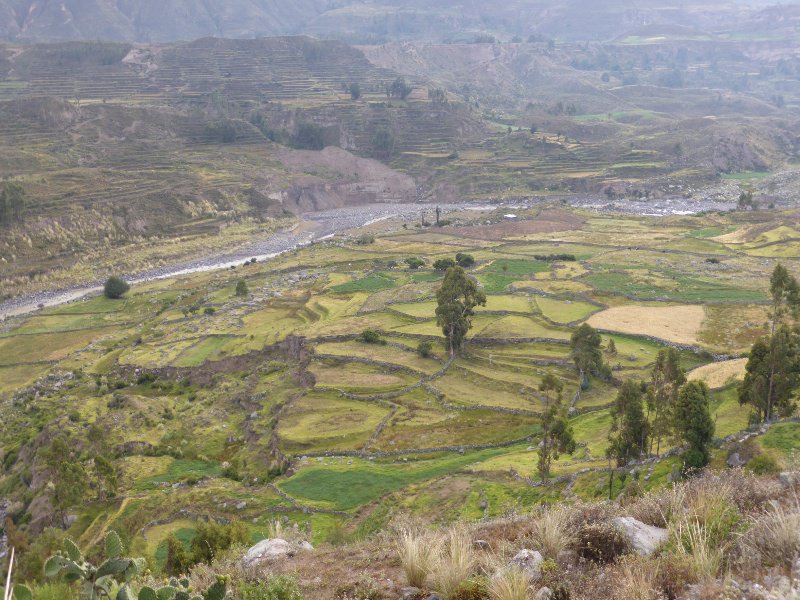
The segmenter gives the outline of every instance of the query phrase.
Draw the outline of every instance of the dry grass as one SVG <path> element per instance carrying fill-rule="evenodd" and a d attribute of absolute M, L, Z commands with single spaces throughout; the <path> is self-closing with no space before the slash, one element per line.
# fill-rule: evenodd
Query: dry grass
<path fill-rule="evenodd" d="M 512 566 L 497 571 L 491 578 L 489 582 L 488 589 L 489 596 L 493 600 L 529 600 L 530 596 L 529 592 L 530 582 L 526 573 L 520 567 Z"/>
<path fill-rule="evenodd" d="M 435 573 L 434 577 L 435 589 L 442 595 L 445 600 L 450 600 L 454 597 L 460 586 L 472 576 L 478 564 L 478 559 L 473 547 L 472 538 L 467 528 L 462 525 L 455 525 L 448 531 L 442 543 L 439 547 L 438 558 L 435 563 Z"/>
<path fill-rule="evenodd" d="M 690 381 L 703 381 L 712 389 L 718 389 L 724 387 L 734 381 L 739 381 L 744 378 L 745 366 L 747 362 L 746 358 L 737 359 L 708 364 L 697 368 L 691 371 L 686 378 Z"/>
<path fill-rule="evenodd" d="M 646 306 L 630 305 L 614 307 L 596 314 L 589 318 L 587 322 L 592 326 L 599 329 L 623 333 L 649 336 L 675 343 L 693 345 L 698 343 L 698 338 L 705 315 L 704 307 L 697 305 L 655 306 Z"/>
<path fill-rule="evenodd" d="M 796 557 L 800 556 L 800 499 L 795 497 L 791 505 L 786 507 L 773 503 L 772 510 L 761 515 L 751 518 L 749 529 L 743 534 L 740 544 L 740 555 L 744 562 L 757 563 L 766 566 L 780 566 L 791 567 Z"/>
<path fill-rule="evenodd" d="M 694 579 L 702 583 L 709 583 L 714 581 L 724 565 L 724 554 L 727 544 L 721 544 L 716 541 L 711 531 L 696 521 L 689 519 L 683 519 L 674 524 L 672 535 L 677 556 L 687 561 Z"/>
<path fill-rule="evenodd" d="M 423 588 L 429 575 L 437 568 L 441 553 L 441 538 L 437 535 L 430 532 L 420 531 L 415 531 L 410 528 L 399 531 L 396 543 L 396 547 L 408 584 L 415 587 Z"/>
<path fill-rule="evenodd" d="M 628 557 L 620 562 L 619 567 L 616 573 L 616 597 L 620 600 L 659 600 L 664 597 L 658 587 L 660 563 L 639 557 Z"/>
<path fill-rule="evenodd" d="M 575 532 L 570 525 L 570 514 L 565 508 L 553 508 L 548 510 L 535 520 L 531 528 L 531 532 L 528 537 L 533 548 L 539 551 L 546 558 L 557 560 L 559 553 L 573 545 L 576 540 Z"/>

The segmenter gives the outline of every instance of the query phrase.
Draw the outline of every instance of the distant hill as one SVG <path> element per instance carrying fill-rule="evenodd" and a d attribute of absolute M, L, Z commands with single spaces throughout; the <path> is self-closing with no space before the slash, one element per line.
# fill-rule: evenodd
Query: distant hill
<path fill-rule="evenodd" d="M 189 40 L 207 36 L 234 38 L 304 34 L 341 38 L 353 42 L 378 42 L 397 39 L 468 40 L 481 35 L 496 35 L 499 39 L 535 35 L 574 40 L 610 39 L 632 28 L 653 25 L 675 25 L 709 29 L 726 28 L 747 19 L 757 11 L 752 5 L 765 3 L 716 0 L 668 6 L 657 0 L 641 0 L 633 4 L 616 0 L 512 0 L 500 5 L 472 0 L 442 0 L 434 3 L 420 0 L 295 0 L 227 0 L 223 2 L 207 2 L 203 0 L 172 0 L 166 3 L 153 0 L 0 0 L 0 38 L 9 41 L 45 41 L 104 40 L 142 42 Z"/>

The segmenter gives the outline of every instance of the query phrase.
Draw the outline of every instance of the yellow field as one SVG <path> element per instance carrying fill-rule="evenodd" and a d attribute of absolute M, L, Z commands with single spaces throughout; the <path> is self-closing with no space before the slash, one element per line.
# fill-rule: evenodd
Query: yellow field
<path fill-rule="evenodd" d="M 599 329 L 623 333 L 650 336 L 671 342 L 692 345 L 698 343 L 698 337 L 705 315 L 704 307 L 697 305 L 682 305 L 670 306 L 648 305 L 631 305 L 611 308 L 596 314 L 589 318 L 587 322 L 594 327 Z"/>
<path fill-rule="evenodd" d="M 687 377 L 689 381 L 694 381 L 703 380 L 712 389 L 716 389 L 724 387 L 731 382 L 743 380 L 745 372 L 746 358 L 737 359 L 713 363 L 699 367 L 690 372 Z"/>

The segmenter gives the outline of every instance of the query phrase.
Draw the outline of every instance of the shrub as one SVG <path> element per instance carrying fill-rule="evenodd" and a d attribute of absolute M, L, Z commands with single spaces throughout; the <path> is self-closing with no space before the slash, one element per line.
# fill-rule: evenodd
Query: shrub
<path fill-rule="evenodd" d="M 463 583 L 454 593 L 453 600 L 485 600 L 488 596 L 488 580 L 484 577 L 475 577 Z"/>
<path fill-rule="evenodd" d="M 356 240 L 356 245 L 369 245 L 375 243 L 375 236 L 370 234 L 363 234 L 358 238 Z"/>
<path fill-rule="evenodd" d="M 432 354 L 432 350 L 433 346 L 431 341 L 421 341 L 417 347 L 417 352 L 419 356 L 425 358 L 429 358 Z"/>
<path fill-rule="evenodd" d="M 381 335 L 378 331 L 370 329 L 362 331 L 359 337 L 360 341 L 370 344 L 377 344 L 384 345 L 386 344 L 385 340 L 381 339 Z"/>
<path fill-rule="evenodd" d="M 105 283 L 103 292 L 106 298 L 111 299 L 120 299 L 124 294 L 128 292 L 130 288 L 129 284 L 119 277 L 115 276 L 110 276 Z"/>
<path fill-rule="evenodd" d="M 180 540 L 173 534 L 166 539 L 167 555 L 164 571 L 167 575 L 176 576 L 186 574 L 191 566 L 191 560 L 181 540 Z"/>
<path fill-rule="evenodd" d="M 414 257 L 410 257 L 405 260 L 405 264 L 406 263 L 410 269 L 415 270 L 424 266 L 425 262 L 418 258 Z"/>
<path fill-rule="evenodd" d="M 663 597 L 658 589 L 658 579 L 660 564 L 654 561 L 637 557 L 627 557 L 622 561 L 621 568 L 617 573 L 617 588 L 619 593 L 618 597 L 633 600 L 659 600 Z"/>
<path fill-rule="evenodd" d="M 360 578 L 355 582 L 339 585 L 334 592 L 334 600 L 382 600 L 386 597 L 383 591 L 375 580 L 370 577 L 366 576 Z"/>
<path fill-rule="evenodd" d="M 746 465 L 746 469 L 756 475 L 769 475 L 778 473 L 781 469 L 773 457 L 767 454 L 760 454 L 750 459 Z"/>
<path fill-rule="evenodd" d="M 578 530 L 577 538 L 578 554 L 583 558 L 599 563 L 605 563 L 613 561 L 619 556 L 627 552 L 629 548 L 626 540 L 622 533 L 609 522 L 599 522 L 586 524 Z"/>
<path fill-rule="evenodd" d="M 396 549 L 409 586 L 423 588 L 428 577 L 435 567 L 437 557 L 440 550 L 440 539 L 432 534 L 425 532 L 416 532 L 406 529 L 400 531 L 396 543 Z"/>
<path fill-rule="evenodd" d="M 238 280 L 235 290 L 235 295 L 238 297 L 245 297 L 249 295 L 249 289 L 245 280 Z"/>
<path fill-rule="evenodd" d="M 470 535 L 464 527 L 454 526 L 448 531 L 436 564 L 436 590 L 442 595 L 445 600 L 453 600 L 458 590 L 471 576 L 477 564 L 477 560 Z"/>
<path fill-rule="evenodd" d="M 300 123 L 297 127 L 296 131 L 291 140 L 291 146 L 298 149 L 313 150 L 323 150 L 326 144 L 324 128 L 314 123 Z"/>
<path fill-rule="evenodd" d="M 689 519 L 682 519 L 674 526 L 671 537 L 674 543 L 675 553 L 680 559 L 685 560 L 692 576 L 696 581 L 709 582 L 714 580 L 723 566 L 724 552 L 726 545 L 716 542 L 713 533 L 696 521 Z"/>
<path fill-rule="evenodd" d="M 191 543 L 191 559 L 193 564 L 204 562 L 209 563 L 221 552 L 235 545 L 244 545 L 250 541 L 250 536 L 246 526 L 239 522 L 235 521 L 227 525 L 223 525 L 210 521 L 198 525 L 196 534 Z"/>
<path fill-rule="evenodd" d="M 434 269 L 437 271 L 443 272 L 452 267 L 456 265 L 456 263 L 453 259 L 449 258 L 443 258 L 435 261 L 433 264 Z"/>
<path fill-rule="evenodd" d="M 206 307 L 203 312 L 207 315 L 211 315 L 215 314 L 216 310 L 216 308 L 212 307 Z"/>
<path fill-rule="evenodd" d="M 272 575 L 263 582 L 244 582 L 239 584 L 238 589 L 238 593 L 242 600 L 304 600 L 296 578 L 289 575 Z"/>
<path fill-rule="evenodd" d="M 457 253 L 455 257 L 456 263 L 463 268 L 467 268 L 472 266 L 475 264 L 475 260 L 473 256 L 468 254 L 462 253 Z"/>

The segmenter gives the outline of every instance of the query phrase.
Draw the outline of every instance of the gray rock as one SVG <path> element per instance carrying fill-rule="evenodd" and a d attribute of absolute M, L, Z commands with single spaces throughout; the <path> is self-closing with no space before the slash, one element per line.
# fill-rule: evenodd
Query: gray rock
<path fill-rule="evenodd" d="M 426 600 L 443 600 L 438 594 L 432 593 L 434 594 L 430 594 Z"/>
<path fill-rule="evenodd" d="M 618 517 L 612 520 L 612 525 L 621 532 L 634 552 L 642 556 L 647 556 L 653 553 L 662 543 L 666 541 L 668 534 L 666 529 L 656 527 L 645 524 L 631 517 Z"/>
<path fill-rule="evenodd" d="M 794 487 L 800 485 L 800 472 L 796 471 L 788 471 L 786 472 L 781 472 L 778 477 L 781 484 L 787 487 Z"/>
<path fill-rule="evenodd" d="M 305 551 L 313 551 L 314 549 L 313 545 L 308 542 L 308 541 L 304 541 L 299 544 L 299 549 Z"/>
<path fill-rule="evenodd" d="M 552 595 L 552 591 L 548 586 L 544 586 L 539 589 L 535 596 L 535 600 L 549 600 Z"/>
<path fill-rule="evenodd" d="M 247 507 L 247 502 L 245 501 L 240 501 L 240 502 L 236 504 L 236 509 L 238 510 L 242 510 Z"/>
<path fill-rule="evenodd" d="M 742 460 L 738 452 L 733 452 L 728 456 L 727 463 L 728 467 L 733 468 L 738 468 L 742 467 L 746 464 L 744 460 Z"/>
<path fill-rule="evenodd" d="M 478 539 L 473 542 L 474 547 L 478 549 L 485 550 L 489 549 L 490 545 L 489 544 L 486 540 Z"/>
<path fill-rule="evenodd" d="M 401 596 L 402 600 L 412 600 L 418 596 L 422 591 L 418 588 L 410 586 L 401 588 Z"/>
<path fill-rule="evenodd" d="M 263 540 L 249 549 L 242 559 L 243 566 L 251 566 L 259 564 L 266 561 L 287 557 L 292 553 L 290 544 L 285 540 L 277 538 L 275 539 L 267 539 Z"/>
<path fill-rule="evenodd" d="M 544 559 L 540 552 L 527 549 L 522 549 L 511 559 L 511 563 L 519 567 L 523 570 L 533 579 L 538 579 L 541 575 L 541 564 Z"/>

